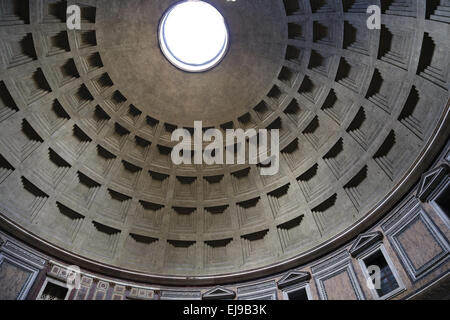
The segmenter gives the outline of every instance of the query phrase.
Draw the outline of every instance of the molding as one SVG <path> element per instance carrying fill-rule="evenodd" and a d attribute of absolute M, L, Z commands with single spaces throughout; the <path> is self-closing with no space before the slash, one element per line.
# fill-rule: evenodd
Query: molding
<path fill-rule="evenodd" d="M 421 200 L 422 202 L 426 202 L 429 198 L 430 194 L 434 191 L 444 177 L 448 175 L 450 169 L 448 165 L 444 163 L 438 167 L 428 172 L 424 173 L 419 183 L 417 194 L 417 198 Z"/>
<path fill-rule="evenodd" d="M 202 296 L 203 300 L 230 300 L 235 298 L 237 294 L 233 291 L 229 289 L 225 288 L 221 286 L 218 286 L 205 292 Z"/>
<path fill-rule="evenodd" d="M 355 295 L 358 300 L 365 300 L 365 296 L 361 288 L 360 284 L 358 280 L 353 266 L 351 260 L 347 260 L 341 265 L 337 265 L 332 268 L 328 271 L 323 272 L 314 276 L 316 284 L 319 297 L 322 300 L 328 300 L 328 296 L 324 284 L 325 281 L 338 275 L 345 272 L 348 276 L 350 280 L 351 285 L 354 291 Z"/>
<path fill-rule="evenodd" d="M 349 250 L 350 255 L 355 258 L 360 254 L 367 250 L 376 243 L 382 240 L 384 236 L 383 235 L 380 231 L 375 231 L 377 232 L 370 232 L 359 235 L 352 246 Z"/>
<path fill-rule="evenodd" d="M 201 300 L 201 292 L 199 291 L 191 291 L 171 290 L 161 290 L 161 293 L 160 300 Z"/>
<path fill-rule="evenodd" d="M 429 274 L 439 266 L 448 261 L 450 248 L 448 241 L 424 210 L 417 203 L 417 205 L 404 214 L 386 233 L 387 236 L 391 245 L 397 254 L 408 275 L 413 283 L 418 281 Z M 419 268 L 416 268 L 404 248 L 398 238 L 400 234 L 406 231 L 411 225 L 420 220 L 424 225 L 436 243 L 441 249 L 441 253 L 432 258 L 432 259 Z"/>
<path fill-rule="evenodd" d="M 309 281 L 311 279 L 311 275 L 309 272 L 297 271 L 296 272 L 295 270 L 288 273 L 281 278 L 277 283 L 279 289 L 284 289 L 284 288 L 292 286 L 296 284 Z"/>
<path fill-rule="evenodd" d="M 25 300 L 29 293 L 40 272 L 42 268 L 38 266 L 32 261 L 28 260 L 26 257 L 17 255 L 13 253 L 12 255 L 9 251 L 0 250 L 0 266 L 4 263 L 8 263 L 13 265 L 29 274 L 18 295 L 16 300 Z"/>

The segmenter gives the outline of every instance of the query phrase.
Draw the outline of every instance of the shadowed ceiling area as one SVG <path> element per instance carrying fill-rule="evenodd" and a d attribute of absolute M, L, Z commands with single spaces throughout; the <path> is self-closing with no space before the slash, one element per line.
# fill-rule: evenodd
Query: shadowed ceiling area
<path fill-rule="evenodd" d="M 162 279 L 174 277 L 250 277 L 253 271 L 295 265 L 327 252 L 381 217 L 383 208 L 402 196 L 398 186 L 408 182 L 415 164 L 424 157 L 440 130 L 449 99 L 449 61 L 448 17 L 449 1 L 281 0 L 210 0 L 225 18 L 231 39 L 226 57 L 212 70 L 196 74 L 178 70 L 162 55 L 158 42 L 158 22 L 175 0 L 82 0 L 82 30 L 67 30 L 65 8 L 78 1 L 38 0 L 2 0 L 0 10 L 0 211 L 3 218 L 33 244 L 50 252 L 124 276 L 143 274 Z M 179 127 L 192 131 L 195 120 L 202 120 L 206 127 L 221 129 L 280 129 L 280 172 L 273 176 L 260 176 L 260 165 L 173 165 L 170 158 L 172 132 Z M 372 4 L 380 5 L 383 14 L 381 30 L 368 30 L 366 8 Z"/>

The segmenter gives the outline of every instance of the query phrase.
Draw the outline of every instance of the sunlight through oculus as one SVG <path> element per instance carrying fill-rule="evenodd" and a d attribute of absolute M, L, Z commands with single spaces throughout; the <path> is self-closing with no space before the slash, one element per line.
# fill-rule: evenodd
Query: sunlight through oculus
<path fill-rule="evenodd" d="M 159 39 L 162 52 L 171 63 L 180 69 L 191 72 L 201 72 L 212 68 L 218 64 L 226 54 L 229 42 L 228 31 L 223 17 L 217 9 L 211 5 L 203 1 L 195 0 L 188 0 L 176 4 L 167 11 L 161 20 L 159 30 Z"/>

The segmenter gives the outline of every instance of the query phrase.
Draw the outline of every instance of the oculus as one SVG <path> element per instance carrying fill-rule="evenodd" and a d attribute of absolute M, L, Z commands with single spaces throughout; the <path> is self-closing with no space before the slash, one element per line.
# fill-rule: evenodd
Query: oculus
<path fill-rule="evenodd" d="M 224 18 L 218 10 L 210 4 L 203 1 L 195 0 L 188 0 L 177 3 L 168 9 L 161 19 L 159 29 L 159 43 L 163 54 L 172 64 L 182 70 L 189 72 L 201 72 L 209 70 L 219 64 L 226 54 L 229 43 L 229 36 L 227 27 Z"/>

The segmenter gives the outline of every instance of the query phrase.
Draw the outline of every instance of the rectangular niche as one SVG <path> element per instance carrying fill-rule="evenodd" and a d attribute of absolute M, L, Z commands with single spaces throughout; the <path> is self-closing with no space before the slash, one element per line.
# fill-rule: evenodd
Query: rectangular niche
<path fill-rule="evenodd" d="M 305 241 L 304 227 L 302 226 L 302 222 L 304 218 L 304 214 L 300 216 L 289 221 L 277 226 L 278 235 L 284 252 L 289 250 L 298 248 L 301 242 Z"/>
<path fill-rule="evenodd" d="M 86 108 L 80 116 L 80 120 L 84 125 L 88 127 L 97 134 L 99 134 L 111 118 L 108 114 L 103 108 L 98 105 L 94 106 L 96 107 L 90 108 Z"/>
<path fill-rule="evenodd" d="M 286 97 L 287 96 L 286 92 L 282 91 L 279 86 L 274 85 L 270 91 L 268 92 L 267 96 L 272 102 L 275 106 L 277 106 L 281 104 Z"/>
<path fill-rule="evenodd" d="M 0 26 L 7 26 L 28 24 L 30 23 L 29 18 L 30 18 L 29 5 L 29 0 L 0 0 Z"/>
<path fill-rule="evenodd" d="M 336 11 L 334 1 L 330 0 L 324 0 L 318 1 L 314 0 L 310 0 L 311 9 L 313 13 L 327 13 L 334 12 Z"/>
<path fill-rule="evenodd" d="M 286 161 L 291 171 L 294 171 L 302 166 L 306 162 L 311 159 L 311 154 L 315 153 L 313 146 L 309 143 L 303 139 L 296 138 L 287 146 L 281 151 L 281 153 Z"/>
<path fill-rule="evenodd" d="M 111 110 L 115 112 L 119 112 L 125 105 L 127 100 L 123 94 L 117 90 L 116 90 L 106 98 L 105 99 L 105 103 Z"/>
<path fill-rule="evenodd" d="M 273 191 L 268 194 L 269 203 L 274 217 L 283 216 L 281 215 L 287 214 L 291 212 L 297 208 L 298 204 L 296 200 L 296 196 L 294 193 L 293 187 L 289 184 L 281 187 Z"/>
<path fill-rule="evenodd" d="M 160 173 L 153 171 L 148 171 L 148 174 L 144 178 L 144 186 L 143 190 L 144 194 L 151 196 L 157 196 L 164 199 L 168 191 L 168 186 L 169 176 L 166 174 Z"/>
<path fill-rule="evenodd" d="M 16 209 L 19 214 L 28 221 L 33 221 L 37 216 L 47 200 L 50 197 L 37 186 L 29 180 L 23 176 L 20 178 L 21 182 L 19 187 L 15 190 L 13 199 L 9 200 L 13 202 L 13 206 L 12 207 Z"/>
<path fill-rule="evenodd" d="M 326 77 L 328 77 L 331 71 L 334 64 L 334 56 L 322 51 L 311 50 L 311 54 L 308 66 L 308 69 L 312 70 Z"/>
<path fill-rule="evenodd" d="M 378 113 L 374 108 L 366 107 L 360 107 L 357 113 L 347 129 L 347 131 L 352 138 L 365 150 L 367 151 L 378 135 L 383 124 L 383 120 L 376 114 Z"/>
<path fill-rule="evenodd" d="M 299 94 L 308 101 L 313 104 L 315 104 L 318 102 L 325 90 L 325 88 L 323 84 L 318 81 L 313 79 L 306 75 L 305 76 L 302 82 L 298 91 Z"/>
<path fill-rule="evenodd" d="M 114 162 L 117 157 L 112 153 L 103 147 L 98 145 L 93 149 L 89 150 L 88 155 L 87 153 L 86 159 L 87 159 L 85 163 L 86 167 L 94 172 L 103 178 L 107 176 L 113 166 Z"/>
<path fill-rule="evenodd" d="M 341 58 L 338 69 L 336 77 L 336 82 L 340 83 L 341 85 L 354 92 L 360 93 L 365 82 L 368 72 L 368 66 L 362 63 L 357 61 L 344 58 Z"/>
<path fill-rule="evenodd" d="M 59 101 L 55 99 L 47 103 L 42 104 L 39 109 L 40 110 L 34 109 L 32 111 L 35 118 L 50 135 L 54 134 L 58 130 L 66 123 L 71 119 L 69 115 L 59 102 Z"/>
<path fill-rule="evenodd" d="M 136 107 L 133 105 L 129 105 L 128 108 L 125 108 L 122 114 L 121 118 L 122 120 L 130 125 L 135 126 L 139 121 L 142 114 L 142 111 L 141 111 Z"/>
<path fill-rule="evenodd" d="M 60 147 L 69 155 L 74 159 L 78 159 L 83 153 L 87 148 L 92 141 L 92 139 L 82 130 L 75 124 L 70 131 L 70 128 L 65 128 L 66 132 L 62 134 L 60 139 L 55 143 Z"/>
<path fill-rule="evenodd" d="M 126 161 L 122 160 L 121 164 L 115 173 L 113 179 L 113 183 L 117 184 L 122 187 L 133 189 L 137 186 L 138 180 L 143 169 L 139 167 Z"/>
<path fill-rule="evenodd" d="M 435 0 L 428 3 L 427 4 L 427 19 L 433 20 L 439 22 L 450 23 L 450 18 L 448 12 L 450 8 L 450 3 L 446 0 Z"/>
<path fill-rule="evenodd" d="M 233 261 L 231 257 L 231 251 L 230 253 L 232 242 L 232 238 L 228 239 L 207 241 L 204 242 L 204 264 L 205 268 L 224 268 L 229 267 L 233 265 Z"/>
<path fill-rule="evenodd" d="M 447 90 L 448 76 L 447 66 L 449 65 L 448 48 L 444 41 L 448 40 L 439 39 L 437 36 L 424 33 L 423 42 L 421 50 L 421 54 L 419 62 L 417 74 L 427 80 L 443 89 Z"/>
<path fill-rule="evenodd" d="M 304 29 L 303 25 L 295 22 L 290 22 L 292 23 L 288 23 L 288 38 L 294 40 L 303 40 L 305 39 L 304 34 Z"/>
<path fill-rule="evenodd" d="M 252 129 L 250 128 L 254 128 L 258 125 L 257 124 L 255 120 L 250 113 L 247 113 L 242 116 L 238 118 L 239 127 L 240 127 L 245 130 Z"/>
<path fill-rule="evenodd" d="M 286 52 L 285 59 L 293 63 L 300 65 L 302 64 L 302 62 L 304 51 L 301 49 L 297 47 L 292 45 L 288 45 L 287 48 Z"/>
<path fill-rule="evenodd" d="M 224 206 L 206 207 L 204 210 L 204 228 L 205 232 L 209 233 L 224 232 L 232 230 L 232 224 L 230 212 L 230 209 L 228 205 L 222 205 Z"/>
<path fill-rule="evenodd" d="M 297 127 L 301 126 L 310 116 L 312 114 L 310 110 L 305 106 L 302 104 L 300 104 L 298 100 L 294 98 L 286 108 L 285 107 L 284 113 Z"/>
<path fill-rule="evenodd" d="M 191 269 L 195 267 L 196 261 L 196 241 L 188 241 L 168 240 L 165 252 L 165 266 L 176 269 Z"/>
<path fill-rule="evenodd" d="M 298 71 L 297 71 L 285 66 L 283 66 L 279 74 L 278 79 L 282 82 L 286 84 L 287 86 L 292 87 L 296 80 L 299 74 Z"/>
<path fill-rule="evenodd" d="M 50 31 L 43 34 L 43 48 L 47 56 L 52 56 L 65 53 L 70 51 L 70 46 L 67 31 L 56 31 L 50 32 Z"/>
<path fill-rule="evenodd" d="M 154 136 L 157 130 L 159 125 L 159 121 L 149 116 L 146 116 L 146 118 L 140 130 L 144 133 L 149 135 Z"/>
<path fill-rule="evenodd" d="M 3 81 L 0 81 L 0 123 L 4 121 L 10 117 L 14 114 L 20 110 L 18 108 L 8 89 Z"/>
<path fill-rule="evenodd" d="M 239 222 L 240 227 L 242 228 L 259 225 L 265 222 L 266 218 L 260 197 L 253 199 L 237 203 L 236 208 L 237 206 L 237 211 Z"/>
<path fill-rule="evenodd" d="M 134 144 L 130 143 L 129 150 L 129 156 L 139 161 L 146 161 L 148 158 L 150 152 L 150 148 L 152 144 L 151 142 L 145 139 L 135 135 L 134 140 Z"/>
<path fill-rule="evenodd" d="M 15 34 L 1 40 L 1 48 L 3 53 L 3 57 L 5 61 L 8 68 L 12 68 L 28 63 L 37 59 L 37 57 L 33 41 L 33 37 L 31 33 L 27 33 L 25 34 Z"/>
<path fill-rule="evenodd" d="M 101 215 L 120 222 L 125 222 L 130 210 L 131 202 L 132 197 L 126 195 L 118 192 L 111 189 L 108 189 L 106 193 L 105 200 L 107 200 L 103 203 L 103 207 L 101 211 Z"/>
<path fill-rule="evenodd" d="M 103 67 L 104 66 L 101 58 L 99 53 L 95 52 L 84 56 L 81 56 L 81 62 L 85 72 L 90 73 L 94 71 Z"/>
<path fill-rule="evenodd" d="M 45 216 L 45 219 L 41 219 L 38 223 L 46 228 L 52 235 L 65 242 L 68 241 L 72 244 L 79 231 L 84 220 L 84 216 L 77 212 L 62 204 L 57 201 L 56 207 L 51 214 Z"/>
<path fill-rule="evenodd" d="M 344 22 L 344 49 L 356 52 L 367 56 L 371 53 L 369 51 L 370 49 L 370 45 L 372 36 L 366 26 L 359 22 L 348 21 L 346 19 Z"/>
<path fill-rule="evenodd" d="M 362 13 L 366 14 L 367 8 L 370 4 L 371 0 L 344 0 L 343 2 L 343 6 L 344 12 L 353 13 Z"/>
<path fill-rule="evenodd" d="M 52 67 L 53 74 L 54 74 L 60 88 L 72 82 L 80 77 L 76 66 L 74 60 L 71 58 L 62 61 L 56 64 Z"/>
<path fill-rule="evenodd" d="M 81 21 L 87 23 L 93 23 L 93 25 L 96 21 L 96 10 L 97 10 L 95 6 L 91 6 L 86 4 L 77 4 L 80 6 L 81 12 Z"/>
<path fill-rule="evenodd" d="M 40 161 L 40 165 L 34 168 L 33 172 L 40 178 L 54 189 L 56 189 L 64 177 L 69 171 L 72 166 L 66 161 L 56 152 L 53 149 L 49 148 L 47 152 L 43 156 Z"/>
<path fill-rule="evenodd" d="M 97 45 L 96 33 L 95 30 L 85 30 L 81 31 L 77 31 L 76 34 L 76 43 L 78 48 L 81 49 L 87 48 L 89 47 L 93 47 Z"/>
<path fill-rule="evenodd" d="M 337 35 L 335 28 L 334 29 L 335 22 L 329 19 L 325 20 L 313 21 L 313 42 L 324 45 L 335 46 Z M 314 3 L 318 3 L 315 0 Z"/>
<path fill-rule="evenodd" d="M 412 56 L 411 52 L 414 42 L 414 37 L 415 35 L 413 30 L 404 30 L 387 26 L 383 24 L 381 29 L 380 44 L 378 55 L 378 58 L 390 64 L 403 69 L 408 70 Z"/>
<path fill-rule="evenodd" d="M 102 224 L 95 221 L 93 221 L 90 235 L 85 243 L 85 245 L 89 251 L 100 256 L 112 259 L 117 251 L 117 246 L 121 231 L 111 227 Z"/>
<path fill-rule="evenodd" d="M 118 123 L 116 122 L 110 129 L 108 133 L 106 135 L 104 139 L 108 144 L 111 147 L 117 151 L 121 151 L 124 147 L 127 141 L 130 134 L 130 131 Z"/>
<path fill-rule="evenodd" d="M 159 239 L 147 236 L 134 233 L 130 233 L 128 236 L 124 246 L 125 248 L 124 253 L 127 262 L 130 262 L 134 264 L 147 263 L 154 263 L 155 259 L 155 255 L 157 252 L 159 244 Z"/>
<path fill-rule="evenodd" d="M 387 15 L 402 16 L 411 17 L 416 17 L 417 15 L 417 11 L 416 2 L 411 0 L 407 1 L 401 0 L 392 0 L 388 1 L 381 1 L 382 7 L 381 5 L 382 13 L 383 13 Z"/>
<path fill-rule="evenodd" d="M 20 94 L 21 94 L 27 104 L 31 104 L 40 99 L 52 91 L 48 82 L 41 68 L 37 68 L 31 75 L 23 76 L 16 80 L 16 84 Z"/>
<path fill-rule="evenodd" d="M 173 207 L 170 218 L 170 231 L 176 233 L 197 233 L 197 208 L 177 207 Z"/>
<path fill-rule="evenodd" d="M 410 155 L 412 151 L 411 149 L 407 147 L 411 142 L 406 140 L 409 139 L 404 136 L 398 131 L 391 130 L 378 150 L 374 155 L 373 158 L 375 161 L 385 173 L 391 181 L 395 180 L 403 168 L 411 163 L 411 159 Z"/>
<path fill-rule="evenodd" d="M 322 107 L 322 111 L 326 114 L 332 119 L 339 125 L 343 123 L 354 104 L 355 103 L 342 95 L 337 93 L 334 89 L 331 89 Z"/>
<path fill-rule="evenodd" d="M 374 193 L 375 189 L 370 180 L 373 180 L 368 178 L 368 166 L 366 166 L 358 172 L 348 183 L 344 185 L 344 189 L 357 210 L 359 211 L 369 200 L 369 195 L 372 195 Z"/>
<path fill-rule="evenodd" d="M 153 230 L 158 230 L 161 228 L 163 215 L 165 210 L 164 211 L 165 206 L 163 205 L 154 203 L 147 201 L 140 200 L 138 205 L 137 212 L 137 222 L 135 223 L 136 227 L 142 227 L 146 229 Z"/>
<path fill-rule="evenodd" d="M 273 175 L 261 175 L 261 179 L 264 186 L 267 186 L 278 181 L 282 179 L 286 176 L 284 169 L 283 170 L 281 166 L 280 167 L 277 173 Z M 256 164 L 257 170 L 261 170 L 264 168 L 270 168 L 272 164 L 272 162 L 268 163 L 260 163 Z"/>
<path fill-rule="evenodd" d="M 114 84 L 109 75 L 107 74 L 109 73 L 104 73 L 102 74 L 97 76 L 92 79 L 91 80 L 92 83 L 97 92 L 101 94 L 103 93 L 113 86 Z"/>
<path fill-rule="evenodd" d="M 227 196 L 226 183 L 225 185 L 224 175 L 220 175 L 218 176 L 207 176 L 203 177 L 203 183 L 204 199 L 207 200 L 225 199 Z"/>
<path fill-rule="evenodd" d="M 235 193 L 238 194 L 254 190 L 256 190 L 251 172 L 251 167 L 237 171 L 231 173 L 231 177 L 233 188 Z"/>
<path fill-rule="evenodd" d="M 340 230 L 342 225 L 343 226 L 347 225 L 355 220 L 356 212 L 354 208 L 350 205 L 349 207 L 336 193 L 315 207 L 311 209 L 313 217 L 321 235 L 333 235 L 335 232 Z"/>
<path fill-rule="evenodd" d="M 328 190 L 330 185 L 333 185 L 336 180 L 333 176 L 329 174 L 329 170 L 326 170 L 326 166 L 323 164 L 315 164 L 297 178 L 300 188 L 306 200 L 309 202 L 313 201 L 319 197 Z"/>
<path fill-rule="evenodd" d="M 398 95 L 397 92 L 399 92 L 400 85 L 397 80 L 393 79 L 392 72 L 382 71 L 378 69 L 375 69 L 369 89 L 367 93 L 366 98 L 380 108 L 389 114 L 391 114 L 392 110 L 395 106 Z"/>
<path fill-rule="evenodd" d="M 323 159 L 338 180 L 345 175 L 347 171 L 353 167 L 353 164 L 357 162 L 358 158 L 351 155 L 360 154 L 363 152 L 356 142 L 351 139 L 345 137 L 339 139 L 337 143 L 324 155 Z"/>
<path fill-rule="evenodd" d="M 197 178 L 195 177 L 185 177 L 177 176 L 176 179 L 175 183 L 174 198 L 180 200 L 196 200 L 198 195 L 197 188 Z"/>
<path fill-rule="evenodd" d="M 287 17 L 288 16 L 302 14 L 305 12 L 304 6 L 303 2 L 302 2 L 298 0 L 283 0 L 283 1 L 285 8 Z"/>
<path fill-rule="evenodd" d="M 7 180 L 6 179 L 15 169 L 0 153 L 0 185 L 3 181 Z"/>
<path fill-rule="evenodd" d="M 72 91 L 68 94 L 67 95 L 67 99 L 70 104 L 72 108 L 75 112 L 78 112 L 84 108 L 95 99 L 93 97 L 92 95 L 88 89 L 83 83 L 82 85 L 76 88 L 71 90 Z"/>
<path fill-rule="evenodd" d="M 268 236 L 269 230 L 264 230 L 262 231 L 245 235 L 241 237 L 241 242 L 243 251 L 244 263 L 248 263 L 266 258 L 270 255 L 270 249 L 269 245 Z"/>
<path fill-rule="evenodd" d="M 289 127 L 286 123 L 288 121 L 284 121 L 279 117 L 278 117 L 266 128 L 269 132 L 272 130 L 279 130 L 279 135 L 280 141 L 284 140 L 285 139 L 289 136 L 290 132 L 290 128 Z"/>
<path fill-rule="evenodd" d="M 172 152 L 172 148 L 165 146 L 161 145 L 157 145 L 157 147 L 153 155 L 153 160 L 154 164 L 164 168 L 171 168 L 173 163 L 172 162 L 170 158 L 171 152 Z"/>
<path fill-rule="evenodd" d="M 436 112 L 432 111 L 439 107 L 436 103 L 430 103 L 429 98 L 425 96 L 421 89 L 420 92 L 416 86 L 412 86 L 412 87 L 398 120 L 421 140 L 423 141 L 430 131 L 432 126 L 430 125 L 434 122 L 432 117 Z"/>
<path fill-rule="evenodd" d="M 273 113 L 273 111 L 271 107 L 264 101 L 261 101 L 257 106 L 253 108 L 258 117 L 261 121 L 263 121 L 270 117 Z"/>
<path fill-rule="evenodd" d="M 57 0 L 44 0 L 42 7 L 43 11 L 42 12 L 42 23 L 62 23 L 66 22 L 66 17 L 67 19 L 66 13 L 68 5 L 67 1 Z"/>
<path fill-rule="evenodd" d="M 82 173 L 78 171 L 72 181 L 68 186 L 64 193 L 66 197 L 73 201 L 84 208 L 89 209 L 101 185 L 93 180 Z"/>
<path fill-rule="evenodd" d="M 160 138 L 166 141 L 171 141 L 171 137 L 173 132 L 178 128 L 176 127 L 178 126 L 167 123 L 164 123 L 162 133 L 161 131 Z"/>
<path fill-rule="evenodd" d="M 10 151 L 9 156 L 13 157 L 16 161 L 21 162 L 25 161 L 43 142 L 43 140 L 34 129 L 26 119 L 15 118 L 5 124 L 5 128 L 7 133 L 0 137 L 1 142 L 5 145 L 8 150 Z"/>

